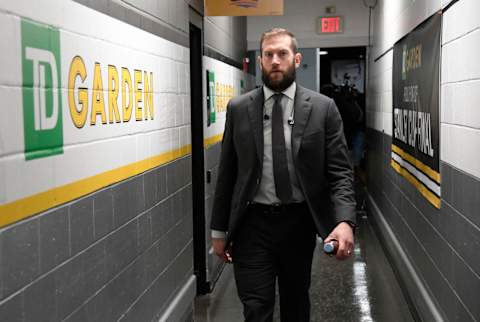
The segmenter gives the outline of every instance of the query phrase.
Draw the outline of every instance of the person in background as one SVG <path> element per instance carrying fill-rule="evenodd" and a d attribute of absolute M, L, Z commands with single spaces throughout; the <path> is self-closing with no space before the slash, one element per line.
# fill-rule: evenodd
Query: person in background
<path fill-rule="evenodd" d="M 305 322 L 310 320 L 310 306 L 309 293 L 312 259 L 318 233 L 325 241 L 338 240 L 337 260 L 350 258 L 354 247 L 355 207 L 352 173 L 340 115 L 332 99 L 299 86 L 295 81 L 296 70 L 300 65 L 302 56 L 297 50 L 297 42 L 293 34 L 284 29 L 276 28 L 263 33 L 260 42 L 261 54 L 259 58 L 264 85 L 231 100 L 228 105 L 217 184 L 214 199 L 211 223 L 213 250 L 219 256 L 233 262 L 235 278 L 239 296 L 244 308 L 245 320 L 249 322 L 273 321 L 276 283 L 278 280 L 281 322 Z"/>
<path fill-rule="evenodd" d="M 342 86 L 338 86 L 333 84 L 324 84 L 321 88 L 320 92 L 334 100 L 342 118 L 344 133 L 349 150 L 353 150 L 354 138 L 359 127 L 363 120 L 363 112 L 356 99 L 356 90 L 348 86 L 348 84 Z"/>
<path fill-rule="evenodd" d="M 363 101 L 354 86 L 350 86 L 347 79 L 343 86 L 338 86 L 334 84 L 326 84 L 321 87 L 321 93 L 333 99 L 338 107 L 343 123 L 345 136 L 349 150 L 350 159 L 354 168 L 355 184 L 356 200 L 358 210 L 363 210 L 365 196 L 364 187 L 366 184 L 366 175 L 362 163 L 364 157 L 365 141 L 365 109 L 364 104 L 358 104 Z"/>

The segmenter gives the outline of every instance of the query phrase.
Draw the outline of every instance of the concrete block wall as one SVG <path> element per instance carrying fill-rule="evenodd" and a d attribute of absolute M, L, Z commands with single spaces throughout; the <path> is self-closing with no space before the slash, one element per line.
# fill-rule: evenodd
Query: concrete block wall
<path fill-rule="evenodd" d="M 2 3 L 0 7 L 0 34 L 2 54 L 0 85 L 0 95 L 5 98 L 10 119 L 2 118 L 0 125 L 0 321 L 191 321 L 195 291 L 195 278 L 193 274 L 192 207 L 192 183 L 190 144 L 189 14 L 193 11 L 203 14 L 203 1 L 76 0 L 72 1 L 53 0 L 45 4 L 32 2 Z M 63 151 L 59 155 L 34 161 L 25 160 L 22 131 L 22 106 L 21 93 L 26 81 L 22 77 L 22 21 L 55 33 L 60 38 L 59 85 L 64 143 Z M 79 89 L 86 87 L 87 99 L 83 104 L 104 104 L 105 113 L 111 113 L 110 71 L 115 68 L 121 72 L 124 67 L 133 76 L 138 70 L 150 76 L 151 93 L 144 77 L 138 88 L 144 92 L 153 96 L 154 114 L 138 123 L 139 119 L 100 122 L 100 111 L 92 124 L 72 126 L 72 100 L 79 113 Z M 207 24 L 210 31 L 204 31 L 206 53 L 240 67 L 246 47 L 244 18 L 211 18 Z M 70 86 L 72 61 L 75 54 L 85 62 L 86 78 L 75 75 Z M 207 149 L 208 168 L 215 167 L 217 157 Z M 95 77 L 103 81 L 103 91 L 96 89 Z M 116 98 L 119 108 L 124 103 L 119 92 Z M 100 73 L 94 72 L 94 65 L 100 65 Z M 102 91 L 105 103 L 99 99 Z M 69 96 L 73 89 L 73 101 Z M 148 106 L 141 105 L 143 112 Z"/>
<path fill-rule="evenodd" d="M 478 1 L 462 0 L 453 3 L 443 14 L 442 37 L 440 103 L 441 162 L 440 167 L 442 193 L 441 208 L 436 210 L 421 196 L 415 188 L 390 167 L 392 134 L 392 71 L 393 55 L 390 49 L 395 42 L 436 11 L 447 7 L 450 1 L 425 1 L 394 3 L 380 0 L 375 12 L 374 46 L 370 62 L 367 110 L 368 142 L 368 177 L 369 206 L 372 214 L 379 227 L 385 245 L 393 255 L 392 259 L 420 319 L 431 321 L 476 321 L 480 319 L 480 310 L 477 299 L 480 295 L 480 263 L 476 251 L 480 244 L 480 218 L 478 210 L 480 206 L 480 170 L 478 161 L 480 140 L 479 133 L 479 115 L 473 107 L 478 97 L 479 61 L 473 56 L 480 49 L 478 37 L 480 22 L 474 13 L 480 10 Z"/>
<path fill-rule="evenodd" d="M 179 1 L 167 0 L 158 1 L 154 0 L 104 0 L 100 1 L 90 0 L 73 0 L 98 11 L 125 22 L 131 25 L 155 34 L 188 47 L 189 19 L 189 4 L 203 11 L 203 3 L 201 7 L 198 2 L 193 0 L 188 2 L 183 0 Z"/>
<path fill-rule="evenodd" d="M 191 158 L 188 156 L 99 191 L 85 197 L 3 229 L 0 234 L 2 297 L 0 304 L 0 321 L 145 321 L 160 318 L 180 288 L 187 283 L 193 273 L 192 216 L 191 191 Z"/>
<path fill-rule="evenodd" d="M 127 0 L 111 0 L 105 1 L 83 0 L 75 0 L 89 7 L 125 22 L 131 25 L 168 39 L 184 46 L 188 46 L 188 24 L 189 6 L 198 14 L 203 14 L 203 1 L 194 0 L 186 1 Z M 238 69 L 242 67 L 242 61 L 246 51 L 246 17 L 204 17 L 203 24 L 204 55 L 215 65 L 217 74 L 226 74 L 229 81 L 233 86 L 233 80 L 230 76 L 235 74 L 236 80 L 240 77 L 245 79 L 245 88 L 251 88 L 251 83 Z M 218 162 L 218 155 L 212 154 L 212 150 L 219 151 L 220 145 L 216 143 L 215 148 L 210 145 L 211 137 L 216 135 L 218 143 L 220 131 L 214 134 L 210 131 L 204 131 L 205 140 L 210 142 L 206 146 L 205 150 L 206 170 L 216 174 L 213 168 Z M 206 184 L 206 228 L 207 254 L 211 246 L 209 225 L 211 209 L 210 205 L 213 188 L 211 184 Z M 210 281 L 220 273 L 221 264 L 216 257 L 209 253 L 207 263 Z M 217 123 L 217 128 L 220 123 L 222 132 L 224 119 L 220 116 Z M 231 71 L 236 68 L 235 72 Z M 216 180 L 215 176 L 212 180 Z"/>
<path fill-rule="evenodd" d="M 188 29 L 188 3 L 181 1 L 131 3 L 126 1 L 68 1 L 58 0 L 43 4 L 33 2 L 1 3 L 0 8 L 0 34 L 2 53 L 0 95 L 9 103 L 2 107 L 12 118 L 0 120 L 0 321 L 149 321 L 153 320 L 190 321 L 195 293 L 195 279 L 193 274 L 192 203 L 190 140 L 190 115 Z M 29 108 L 22 104 L 22 89 L 27 86 L 22 78 L 21 22 L 26 20 L 46 30 L 58 30 L 61 59 L 55 62 L 61 71 L 59 89 L 61 93 L 64 147 L 62 154 L 27 161 L 24 156 L 22 110 Z M 133 73 L 136 68 L 153 74 L 152 92 L 155 117 L 139 121 L 134 114 L 130 121 L 100 123 L 100 114 L 96 126 L 87 122 L 83 128 L 73 126 L 70 114 L 68 92 L 78 90 L 80 77 L 76 77 L 75 89 L 67 87 L 71 58 L 76 55 L 83 58 L 88 73 L 83 85 L 87 89 L 89 106 L 93 99 L 94 61 L 101 65 L 100 75 L 105 82 L 103 94 L 107 105 L 107 66 L 124 67 Z M 165 12 L 155 6 L 165 4 L 176 13 L 157 18 Z M 117 101 L 119 108 L 122 104 L 120 94 Z"/>
<path fill-rule="evenodd" d="M 246 46 L 247 48 L 246 33 L 247 27 L 246 23 L 247 19 L 244 17 L 224 17 L 205 17 L 204 21 L 205 47 L 224 56 L 229 58 L 241 66 L 244 57 L 246 57 Z M 218 56 L 214 58 L 221 60 Z"/>

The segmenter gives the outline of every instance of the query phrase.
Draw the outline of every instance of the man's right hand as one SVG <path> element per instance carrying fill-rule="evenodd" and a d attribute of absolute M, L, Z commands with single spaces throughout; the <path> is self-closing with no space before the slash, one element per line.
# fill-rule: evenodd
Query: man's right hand
<path fill-rule="evenodd" d="M 224 259 L 225 257 L 226 238 L 212 238 L 212 244 L 214 253 L 221 258 Z"/>

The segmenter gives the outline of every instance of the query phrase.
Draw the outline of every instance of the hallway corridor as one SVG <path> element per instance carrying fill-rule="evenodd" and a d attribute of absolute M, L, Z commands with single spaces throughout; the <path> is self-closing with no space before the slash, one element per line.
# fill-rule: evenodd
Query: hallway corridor
<path fill-rule="evenodd" d="M 311 322 L 373 321 L 406 322 L 414 320 L 389 263 L 372 226 L 367 218 L 358 218 L 359 225 L 356 235 L 355 255 L 353 259 L 341 262 L 321 253 L 321 242 L 317 246 L 313 262 L 312 271 L 311 300 L 312 304 Z M 227 264 L 213 292 L 207 295 L 196 297 L 194 322 L 238 322 L 243 321 L 241 302 L 237 298 L 232 266 Z M 279 321 L 278 305 L 275 311 L 274 321 Z"/>

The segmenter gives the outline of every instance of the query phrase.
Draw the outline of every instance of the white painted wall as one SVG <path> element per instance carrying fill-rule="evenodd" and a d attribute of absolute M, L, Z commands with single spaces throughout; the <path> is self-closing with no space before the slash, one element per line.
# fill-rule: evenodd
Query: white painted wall
<path fill-rule="evenodd" d="M 393 51 L 388 51 L 380 60 L 375 63 L 371 61 L 368 73 L 366 115 L 366 122 L 367 126 L 392 136 L 392 112 L 393 108 L 392 81 L 393 59 Z"/>
<path fill-rule="evenodd" d="M 379 0 L 373 12 L 374 20 L 373 27 L 374 31 L 373 48 L 372 56 L 378 57 L 392 46 L 396 42 L 416 27 L 420 23 L 437 11 L 448 4 L 451 0 L 397 0 L 393 1 Z"/>
<path fill-rule="evenodd" d="M 480 20 L 478 16 L 480 9 L 480 0 L 461 0 L 450 8 L 444 15 L 442 35 L 441 106 L 441 159 L 446 162 L 480 179 L 480 110 L 479 106 L 480 98 L 480 61 L 479 57 L 480 47 Z"/>
<path fill-rule="evenodd" d="M 189 27 L 188 24 L 188 5 L 184 2 L 188 1 L 168 0 L 169 1 L 161 0 L 162 1 L 154 0 L 115 0 L 125 6 L 131 6 L 147 16 L 153 17 L 168 25 L 173 29 L 175 29 L 188 34 Z M 195 6 L 197 4 L 191 4 Z"/>
<path fill-rule="evenodd" d="M 40 3 L 4 2 L 0 11 L 0 49 L 2 56 L 0 63 L 0 95 L 3 101 L 2 107 L 5 117 L 0 118 L 0 207 L 17 200 L 144 160 L 190 145 L 190 92 L 189 49 L 163 39 L 71 1 L 52 0 L 47 11 Z M 23 109 L 22 94 L 23 90 L 21 44 L 21 18 L 58 28 L 60 36 L 60 56 L 62 103 L 62 114 L 64 150 L 63 154 L 26 161 L 24 154 Z M 105 109 L 108 114 L 107 66 L 112 64 L 117 68 L 120 80 L 122 67 L 128 68 L 133 79 L 133 69 L 153 72 L 153 89 L 154 120 L 136 122 L 134 110 L 129 122 L 102 124 L 97 116 L 97 125 L 90 125 L 90 110 L 84 127 L 78 129 L 73 125 L 68 102 L 68 78 L 71 61 L 78 54 L 85 61 L 87 77 L 82 85 L 88 89 L 88 102 L 91 109 L 94 63 L 100 63 L 103 82 Z M 121 110 L 121 93 L 116 100 Z M 78 76 L 75 84 L 80 85 Z"/>
<path fill-rule="evenodd" d="M 480 20 L 477 15 L 480 10 L 480 2 L 476 0 L 461 0 L 454 4 L 443 16 L 442 35 L 440 106 L 441 120 L 440 137 L 441 160 L 450 164 L 461 170 L 480 178 L 480 119 L 480 110 L 477 105 L 480 100 L 480 61 L 477 56 L 480 49 Z M 443 0 L 403 1 L 390 1 L 380 0 L 375 12 L 374 40 L 369 70 L 367 105 L 367 126 L 390 135 L 392 131 L 392 67 L 393 59 L 392 50 L 388 51 L 398 40 L 435 12 L 445 7 L 450 1 Z M 376 63 L 373 60 L 386 52 Z"/>
<path fill-rule="evenodd" d="M 259 49 L 259 40 L 262 33 L 266 30 L 276 27 L 286 28 L 295 34 L 299 42 L 299 47 L 304 48 L 333 47 L 364 46 L 368 44 L 368 9 L 361 0 L 338 0 L 334 1 L 322 0 L 284 0 L 284 16 L 253 16 L 247 18 L 247 30 L 248 50 L 254 50 Z M 316 31 L 317 18 L 321 16 L 326 16 L 325 11 L 325 6 L 336 5 L 336 13 L 332 15 L 339 15 L 344 17 L 344 33 L 333 35 L 319 35 Z"/>

